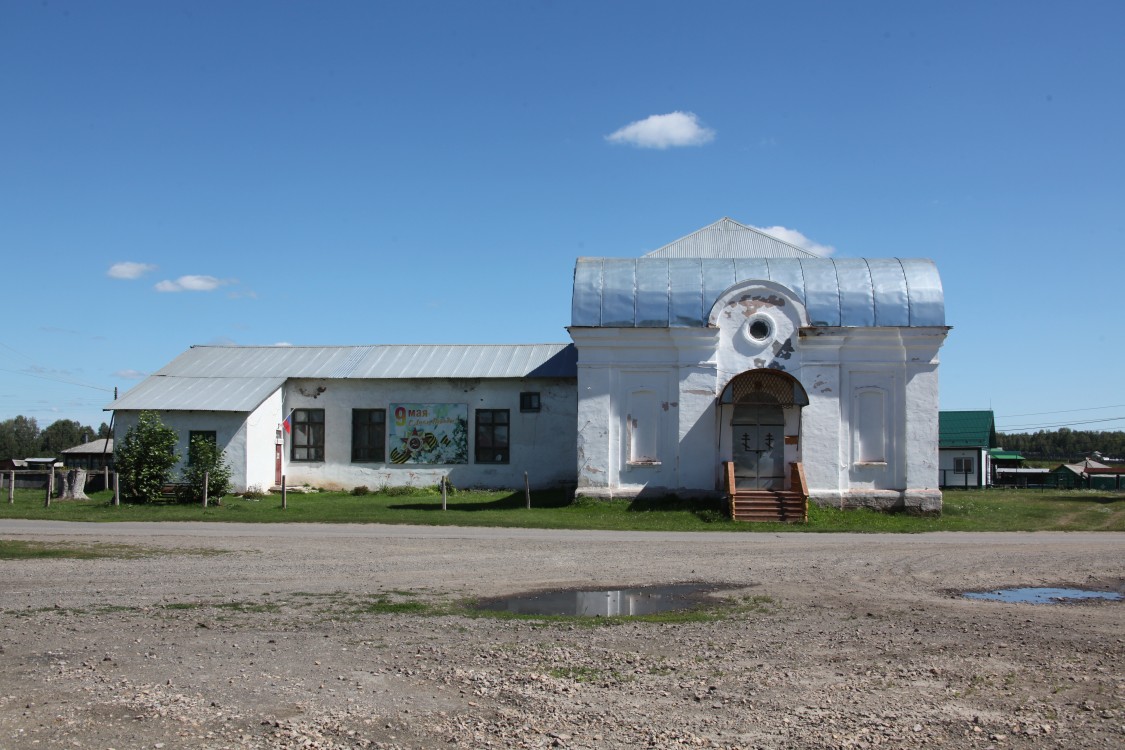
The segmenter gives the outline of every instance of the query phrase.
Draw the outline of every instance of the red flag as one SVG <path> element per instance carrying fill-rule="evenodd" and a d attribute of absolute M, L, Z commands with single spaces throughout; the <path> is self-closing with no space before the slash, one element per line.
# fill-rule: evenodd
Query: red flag
<path fill-rule="evenodd" d="M 291 433 L 291 415 L 287 416 L 283 422 L 283 427 L 286 433 L 287 434 Z"/>

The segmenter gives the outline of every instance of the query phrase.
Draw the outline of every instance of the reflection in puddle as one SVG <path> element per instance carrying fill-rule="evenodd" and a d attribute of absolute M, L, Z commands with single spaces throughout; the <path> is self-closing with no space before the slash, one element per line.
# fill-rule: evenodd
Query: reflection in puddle
<path fill-rule="evenodd" d="M 672 585 L 593 591 L 566 590 L 539 592 L 483 601 L 478 605 L 480 609 L 531 615 L 611 616 L 642 615 L 694 608 L 708 602 L 704 595 L 718 587 L 701 584 L 677 584 Z"/>
<path fill-rule="evenodd" d="M 1101 600 L 1118 601 L 1123 599 L 1122 595 L 1118 593 L 1101 591 L 1093 591 L 1075 588 L 1030 587 L 1005 589 L 983 592 L 967 592 L 962 595 L 967 598 L 1015 603 L 1046 604 L 1054 604 L 1070 602 L 1080 600 Z"/>

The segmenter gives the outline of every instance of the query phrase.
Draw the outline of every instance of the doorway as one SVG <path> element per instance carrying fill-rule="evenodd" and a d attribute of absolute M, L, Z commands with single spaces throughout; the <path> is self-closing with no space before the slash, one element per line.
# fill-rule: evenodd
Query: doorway
<path fill-rule="evenodd" d="M 781 407 L 776 405 L 735 404 L 732 419 L 732 456 L 737 487 L 741 489 L 784 489 L 785 472 L 784 449 L 784 415 Z"/>

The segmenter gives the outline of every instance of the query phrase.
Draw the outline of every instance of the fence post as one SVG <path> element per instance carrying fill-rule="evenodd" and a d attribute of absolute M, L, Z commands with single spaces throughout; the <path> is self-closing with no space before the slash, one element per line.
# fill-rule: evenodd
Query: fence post
<path fill-rule="evenodd" d="M 444 474 L 441 478 L 442 507 L 443 511 L 447 510 L 447 482 L 446 477 Z"/>
<path fill-rule="evenodd" d="M 203 508 L 208 508 L 209 478 L 209 472 L 205 471 L 204 475 L 203 494 L 202 502 Z"/>
<path fill-rule="evenodd" d="M 54 486 L 54 469 L 52 467 L 48 475 L 47 487 L 45 501 L 45 507 L 50 507 Z"/>
<path fill-rule="evenodd" d="M 103 468 L 103 490 L 110 490 L 110 473 L 108 463 Z"/>
<path fill-rule="evenodd" d="M 287 508 L 287 496 L 286 479 L 286 475 L 282 473 L 281 482 L 281 488 L 282 508 L 283 510 Z"/>
<path fill-rule="evenodd" d="M 113 473 L 113 503 L 116 507 L 120 505 L 119 473 L 115 471 Z"/>
<path fill-rule="evenodd" d="M 526 507 L 529 511 L 531 508 L 531 501 L 529 484 L 528 473 L 526 470 L 524 473 L 525 487 L 525 491 Z"/>
<path fill-rule="evenodd" d="M 8 473 L 8 500 L 9 504 L 14 504 L 15 473 L 13 470 Z"/>

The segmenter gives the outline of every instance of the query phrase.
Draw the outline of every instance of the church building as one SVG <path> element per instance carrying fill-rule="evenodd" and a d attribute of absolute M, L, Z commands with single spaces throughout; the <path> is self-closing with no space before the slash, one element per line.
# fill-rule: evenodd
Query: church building
<path fill-rule="evenodd" d="M 236 486 L 271 486 L 281 481 L 337 488 L 435 484 L 444 476 L 460 487 L 520 487 L 526 473 L 531 486 L 570 486 L 580 497 L 627 498 L 646 496 L 729 497 L 735 517 L 798 520 L 806 501 L 837 506 L 939 512 L 938 439 L 938 352 L 947 334 L 941 281 L 932 260 L 819 257 L 748 226 L 726 218 L 639 258 L 579 258 L 575 267 L 569 344 L 491 346 L 193 347 L 110 405 L 120 438 L 144 410 L 154 410 L 181 435 L 181 454 L 193 434 L 215 440 L 232 463 Z"/>

